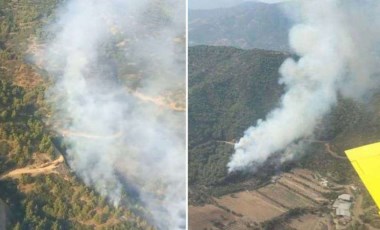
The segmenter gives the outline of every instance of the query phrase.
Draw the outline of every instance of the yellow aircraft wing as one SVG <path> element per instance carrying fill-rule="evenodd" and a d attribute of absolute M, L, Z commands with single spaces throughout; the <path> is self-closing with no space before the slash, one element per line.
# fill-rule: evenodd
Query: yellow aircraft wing
<path fill-rule="evenodd" d="M 351 163 L 371 195 L 380 210 L 380 142 L 360 147 L 344 151 Z"/>

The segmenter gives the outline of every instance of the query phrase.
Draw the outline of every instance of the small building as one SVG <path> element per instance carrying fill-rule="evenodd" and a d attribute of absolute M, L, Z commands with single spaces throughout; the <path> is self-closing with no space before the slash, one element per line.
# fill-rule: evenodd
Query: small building
<path fill-rule="evenodd" d="M 336 216 L 350 218 L 351 216 L 350 207 L 351 209 L 352 204 L 351 199 L 352 201 L 352 196 L 348 194 L 343 194 L 339 196 L 338 197 L 333 204 L 333 207 L 336 211 Z"/>
<path fill-rule="evenodd" d="M 339 196 L 338 199 L 345 201 L 351 202 L 352 200 L 352 196 L 349 194 L 343 194 Z"/>
<path fill-rule="evenodd" d="M 347 217 L 351 217 L 351 211 L 350 213 L 351 204 L 350 202 L 346 202 L 342 201 L 344 202 L 339 203 L 337 208 L 336 209 L 336 215 L 338 216 Z"/>
<path fill-rule="evenodd" d="M 351 217 L 351 214 L 349 210 L 342 208 L 338 208 L 336 211 L 336 215 L 338 216 L 347 217 Z"/>

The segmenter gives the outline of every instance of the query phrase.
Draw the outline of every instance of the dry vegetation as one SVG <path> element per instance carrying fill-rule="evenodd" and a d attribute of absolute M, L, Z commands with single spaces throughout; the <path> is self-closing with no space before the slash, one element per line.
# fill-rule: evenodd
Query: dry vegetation
<path fill-rule="evenodd" d="M 322 207 L 327 200 L 321 192 L 326 192 L 331 191 L 326 188 L 322 187 L 316 179 L 310 180 L 307 184 L 303 183 L 306 177 L 312 175 L 312 172 L 307 170 L 297 170 L 294 172 L 280 174 L 276 181 L 252 191 L 244 191 L 213 198 L 213 202 L 204 206 L 191 206 L 189 210 L 190 224 L 190 229 L 202 229 L 206 228 L 217 229 L 237 229 L 241 226 L 259 226 L 260 223 L 263 226 L 267 222 L 293 212 L 298 209 L 303 210 L 316 210 Z M 326 223 L 325 219 L 321 220 L 317 215 L 309 215 L 306 221 Z M 297 188 L 297 189 L 290 188 L 290 186 Z"/>

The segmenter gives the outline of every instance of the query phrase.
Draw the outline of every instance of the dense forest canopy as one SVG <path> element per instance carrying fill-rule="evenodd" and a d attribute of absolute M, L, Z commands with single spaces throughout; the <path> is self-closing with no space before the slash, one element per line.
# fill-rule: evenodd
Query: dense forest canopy
<path fill-rule="evenodd" d="M 133 204 L 122 204 L 118 207 L 111 206 L 105 198 L 87 186 L 60 160 L 65 153 L 65 147 L 61 140 L 61 136 L 53 132 L 46 121 L 51 114 L 52 108 L 46 100 L 46 91 L 50 83 L 50 78 L 31 57 L 39 49 L 39 42 L 49 39 L 49 35 L 44 28 L 54 18 L 58 7 L 65 0 L 0 0 L 0 200 L 4 201 L 7 229 L 119 229 L 152 229 L 143 218 L 138 216 L 138 211 L 142 207 L 135 207 L 137 211 L 132 213 Z M 18 169 L 37 169 L 53 163 L 59 162 L 54 171 L 38 174 L 11 175 Z"/>

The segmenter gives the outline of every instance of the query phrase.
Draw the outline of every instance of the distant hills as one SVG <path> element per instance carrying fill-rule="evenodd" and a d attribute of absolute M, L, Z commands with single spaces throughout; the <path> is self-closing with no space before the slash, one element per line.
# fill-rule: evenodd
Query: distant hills
<path fill-rule="evenodd" d="M 189 46 L 200 45 L 231 46 L 239 48 L 248 49 L 257 48 L 262 49 L 284 51 L 289 50 L 288 41 L 288 32 L 291 26 L 291 20 L 285 14 L 282 8 L 284 4 L 268 4 L 256 2 L 246 2 L 235 6 L 227 8 L 196 10 L 189 10 Z"/>
<path fill-rule="evenodd" d="M 207 1 L 199 0 L 192 0 L 188 2 L 189 6 L 189 9 L 210 9 L 230 7 L 235 6 L 244 2 L 247 2 L 244 0 L 211 0 Z"/>

